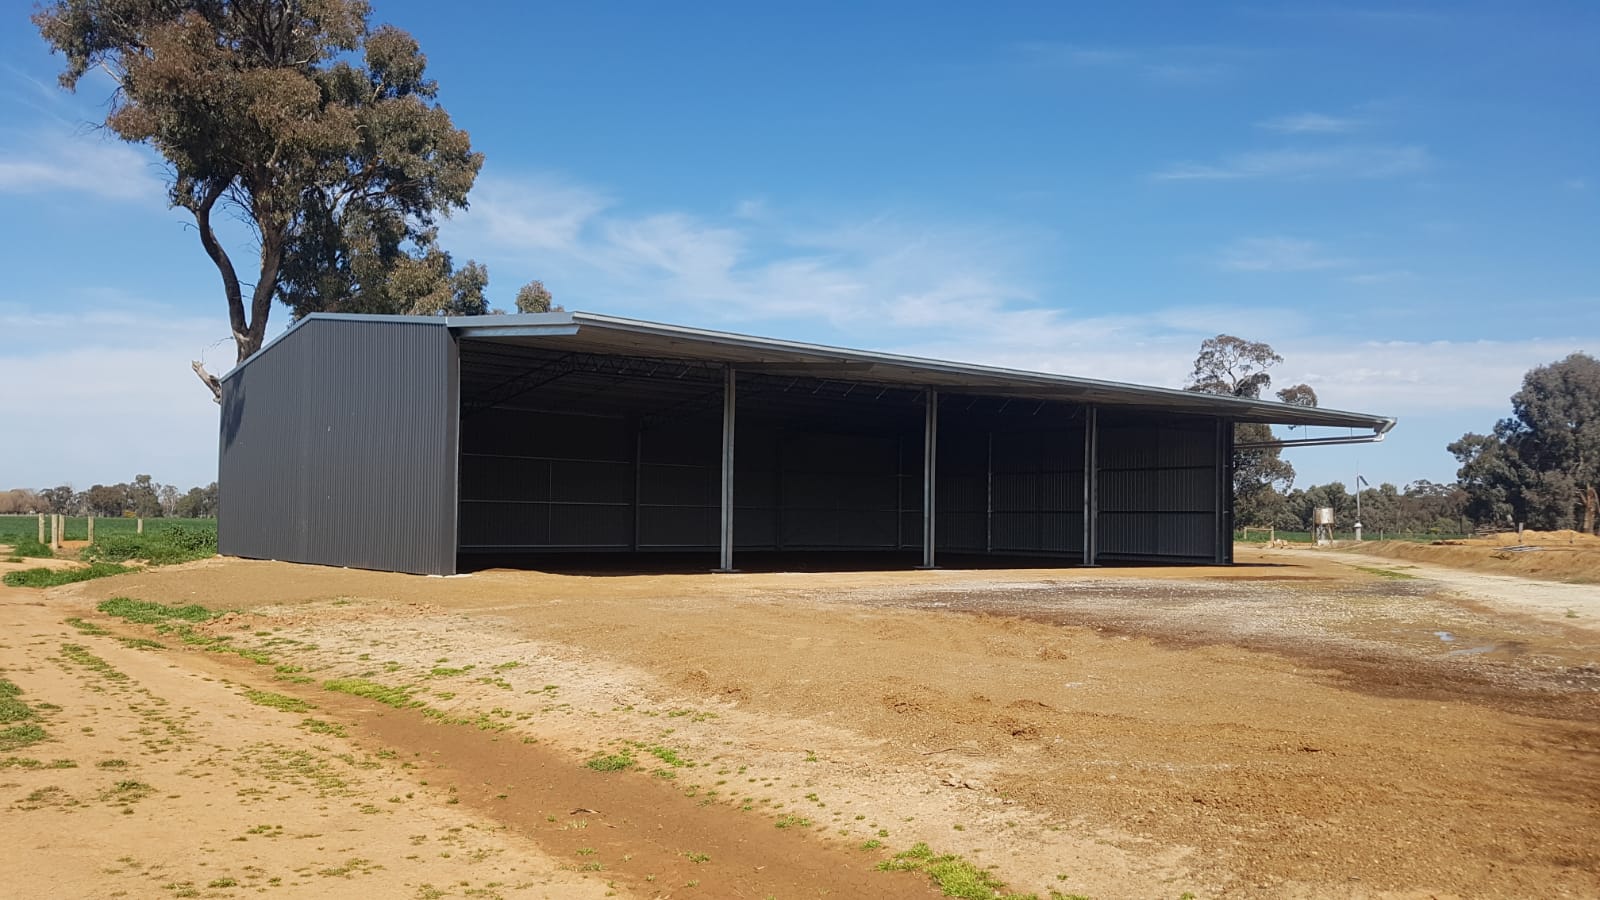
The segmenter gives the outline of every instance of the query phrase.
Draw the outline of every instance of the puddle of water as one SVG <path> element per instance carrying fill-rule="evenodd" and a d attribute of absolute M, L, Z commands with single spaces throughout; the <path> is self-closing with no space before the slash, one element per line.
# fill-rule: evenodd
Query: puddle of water
<path fill-rule="evenodd" d="M 1445 631 L 1433 631 L 1433 635 L 1437 637 L 1440 641 L 1447 642 L 1452 642 L 1455 640 L 1455 636 L 1451 632 Z"/>
<path fill-rule="evenodd" d="M 1498 649 L 1498 645 L 1493 644 L 1454 650 L 1446 654 L 1448 656 L 1461 656 L 1476 655 L 1493 652 Z"/>

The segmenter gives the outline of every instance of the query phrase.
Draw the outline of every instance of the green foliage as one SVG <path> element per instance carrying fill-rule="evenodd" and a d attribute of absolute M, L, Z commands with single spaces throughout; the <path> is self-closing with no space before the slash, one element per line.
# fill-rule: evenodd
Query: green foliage
<path fill-rule="evenodd" d="M 1469 513 L 1480 521 L 1506 522 L 1517 521 L 1545 530 L 1574 528 L 1590 533 L 1600 533 L 1600 359 L 1577 352 L 1560 361 L 1527 371 L 1521 389 L 1511 397 L 1512 415 L 1498 422 L 1490 435 L 1468 433 L 1448 448 L 1461 464 L 1457 475 L 1471 499 Z"/>
<path fill-rule="evenodd" d="M 1037 900 L 1037 895 L 1005 893 L 1005 885 L 986 871 L 953 854 L 935 855 L 926 843 L 918 843 L 908 850 L 896 854 L 890 859 L 878 864 L 877 869 L 884 871 L 916 871 L 926 873 L 944 895 L 962 900 Z"/>
<path fill-rule="evenodd" d="M 1270 368 L 1284 359 L 1265 343 L 1247 341 L 1231 335 L 1220 334 L 1203 341 L 1185 390 L 1249 399 L 1259 399 L 1271 383 Z M 1295 472 L 1292 465 L 1281 458 L 1281 448 L 1240 448 L 1234 455 L 1234 490 L 1235 520 L 1242 524 L 1265 524 L 1268 520 L 1267 510 L 1273 497 L 1292 486 Z M 1235 424 L 1235 442 L 1240 445 L 1270 441 L 1273 437 L 1271 426 L 1255 423 Z M 1308 385 L 1296 385 L 1277 391 L 1280 401 L 1293 405 L 1314 407 L 1318 404 L 1315 392 Z"/>
<path fill-rule="evenodd" d="M 13 751 L 46 740 L 49 735 L 39 726 L 31 723 L 0 729 L 0 751 Z"/>
<path fill-rule="evenodd" d="M 91 68 L 105 71 L 116 83 L 105 125 L 122 140 L 149 145 L 163 156 L 172 171 L 171 201 L 193 214 L 202 246 L 220 274 L 240 360 L 260 347 L 275 297 L 300 316 L 315 310 L 410 312 L 420 303 L 472 301 L 481 266 L 454 273 L 448 256 L 434 246 L 436 218 L 464 205 L 483 159 L 436 101 L 437 84 L 425 76 L 426 59 L 408 33 L 389 26 L 371 27 L 365 0 L 206 0 L 58 0 L 34 12 L 33 21 L 53 50 L 66 57 L 60 83 L 72 89 Z M 254 278 L 241 278 L 212 225 L 219 206 L 245 224 L 258 259 Z"/>
<path fill-rule="evenodd" d="M 343 678 L 325 681 L 322 686 L 327 690 L 373 700 L 397 708 L 404 708 L 418 705 L 413 699 L 409 688 L 385 685 L 362 678 Z"/>
<path fill-rule="evenodd" d="M 38 541 L 36 535 L 22 534 L 8 539 L 12 547 L 12 554 L 18 557 L 44 559 L 53 558 L 54 554 L 50 547 Z"/>
<path fill-rule="evenodd" d="M 153 565 L 165 565 L 207 558 L 215 555 L 217 550 L 217 534 L 214 526 L 168 524 L 148 529 L 144 535 L 128 533 L 97 535 L 95 542 L 80 553 L 82 559 L 112 562 L 143 560 Z"/>
<path fill-rule="evenodd" d="M 21 689 L 14 683 L 8 680 L 0 679 L 0 723 L 10 723 L 24 721 L 34 718 L 37 714 L 20 699 Z"/>
<path fill-rule="evenodd" d="M 536 280 L 527 283 L 520 288 L 515 299 L 515 305 L 518 313 L 546 313 L 561 307 L 553 307 L 553 297 L 542 281 Z"/>
<path fill-rule="evenodd" d="M 1 581 L 7 586 L 18 587 L 46 588 L 127 573 L 134 569 L 110 563 L 94 563 L 86 567 L 54 570 L 46 568 L 34 568 L 6 573 Z"/>
<path fill-rule="evenodd" d="M 301 699 L 268 691 L 251 689 L 246 691 L 244 695 L 246 699 L 255 704 L 287 712 L 300 713 L 307 712 L 313 709 L 313 705 Z"/>
<path fill-rule="evenodd" d="M 98 611 L 137 624 L 157 624 L 172 620 L 178 620 L 194 623 L 201 623 L 220 615 L 200 605 L 171 606 L 152 601 L 146 601 L 123 597 L 117 597 L 103 601 L 96 607 Z"/>
<path fill-rule="evenodd" d="M 596 755 L 585 762 L 586 767 L 596 771 L 604 772 L 619 771 L 630 768 L 634 763 L 634 759 L 628 752 L 624 751 L 614 754 L 608 754 Z"/>

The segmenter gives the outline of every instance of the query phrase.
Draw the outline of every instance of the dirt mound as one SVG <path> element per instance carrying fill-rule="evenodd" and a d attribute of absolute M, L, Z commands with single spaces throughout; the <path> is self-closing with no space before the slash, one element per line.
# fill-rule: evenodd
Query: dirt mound
<path fill-rule="evenodd" d="M 1520 536 L 1515 532 L 1505 532 L 1482 538 L 1470 539 L 1469 544 L 1485 543 L 1496 546 L 1519 545 L 1579 545 L 1600 549 L 1600 536 L 1593 535 L 1573 530 L 1538 531 L 1525 529 Z"/>
<path fill-rule="evenodd" d="M 1600 538 L 1573 531 L 1534 532 L 1524 531 L 1521 540 L 1513 533 L 1484 538 L 1429 544 L 1400 541 L 1364 542 L 1354 548 L 1363 554 L 1444 565 L 1456 568 L 1552 581 L 1583 583 L 1600 583 Z"/>

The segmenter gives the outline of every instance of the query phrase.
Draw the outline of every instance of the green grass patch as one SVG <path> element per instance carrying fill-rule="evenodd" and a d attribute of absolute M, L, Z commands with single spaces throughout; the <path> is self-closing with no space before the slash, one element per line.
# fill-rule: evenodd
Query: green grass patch
<path fill-rule="evenodd" d="M 82 619 L 77 617 L 71 617 L 63 621 L 80 632 L 87 635 L 104 636 L 110 633 L 97 624 Z"/>
<path fill-rule="evenodd" d="M 36 712 L 19 698 L 23 691 L 16 684 L 6 679 L 0 678 L 0 724 L 26 721 L 36 717 Z"/>
<path fill-rule="evenodd" d="M 63 644 L 61 648 L 62 655 L 72 662 L 97 673 L 107 680 L 114 681 L 122 681 L 127 680 L 127 676 L 113 667 L 108 662 L 92 653 L 85 646 L 74 644 Z"/>
<path fill-rule="evenodd" d="M 117 640 L 122 644 L 130 649 L 153 650 L 162 650 L 166 649 L 166 645 L 158 641 L 152 639 L 140 637 L 135 637 L 117 636 Z"/>
<path fill-rule="evenodd" d="M 0 729 L 0 751 L 8 752 L 20 749 L 46 740 L 48 736 L 44 729 L 36 724 L 29 723 Z"/>
<path fill-rule="evenodd" d="M 54 558 L 54 552 L 50 547 L 38 541 L 36 536 L 24 534 L 16 536 L 10 539 L 11 555 L 16 557 L 45 559 Z"/>
<path fill-rule="evenodd" d="M 175 606 L 125 597 L 115 597 L 102 602 L 96 608 L 101 612 L 137 624 L 160 624 L 174 619 L 199 624 L 221 615 L 197 604 Z"/>
<path fill-rule="evenodd" d="M 37 540 L 38 522 L 36 515 L 0 515 L 0 544 L 9 544 L 14 539 L 26 536 Z M 195 519 L 154 517 L 145 519 L 145 530 L 152 533 L 166 527 L 177 527 L 202 531 L 215 531 L 217 524 L 215 518 L 201 518 Z M 95 517 L 96 538 L 126 534 L 135 534 L 138 526 L 135 518 L 109 517 Z M 62 535 L 62 540 L 87 540 L 87 518 L 82 516 L 69 516 L 64 519 L 65 529 Z"/>
<path fill-rule="evenodd" d="M 323 689 L 373 700 L 397 708 L 407 708 L 417 705 L 417 701 L 413 701 L 411 688 L 386 685 L 363 678 L 344 678 L 330 680 L 323 682 Z"/>
<path fill-rule="evenodd" d="M 0 581 L 9 586 L 16 587 L 47 588 L 133 572 L 133 568 L 111 563 L 97 562 L 85 567 L 65 569 L 33 568 L 6 573 Z"/>
<path fill-rule="evenodd" d="M 778 818 L 775 823 L 775 827 L 782 829 L 793 827 L 807 828 L 813 825 L 812 820 L 799 816 L 786 814 Z"/>
<path fill-rule="evenodd" d="M 344 726 L 336 723 L 331 723 L 308 717 L 301 721 L 300 726 L 313 733 L 322 734 L 338 737 L 347 737 L 347 732 Z"/>
<path fill-rule="evenodd" d="M 315 707 L 311 704 L 298 698 L 272 692 L 252 689 L 246 691 L 244 695 L 246 699 L 255 704 L 287 712 L 298 713 L 308 712 Z"/>
<path fill-rule="evenodd" d="M 877 869 L 884 871 L 902 871 L 923 872 L 931 879 L 944 895 L 962 900 L 1039 900 L 1036 894 L 1020 894 L 1006 893 L 1006 885 L 988 872 L 953 854 L 937 855 L 924 843 L 918 843 L 908 850 L 896 854 L 890 859 L 878 864 Z"/>
<path fill-rule="evenodd" d="M 631 755 L 624 751 L 616 754 L 601 754 L 592 757 L 585 762 L 585 766 L 593 770 L 603 772 L 619 771 L 627 769 L 633 766 L 635 761 Z"/>
<path fill-rule="evenodd" d="M 80 553 L 80 557 L 87 560 L 111 562 L 122 562 L 130 560 L 144 560 L 153 565 L 165 565 L 207 558 L 217 553 L 217 536 L 215 527 L 169 524 L 154 528 L 148 528 L 144 534 L 117 532 L 97 534 L 95 541 Z"/>

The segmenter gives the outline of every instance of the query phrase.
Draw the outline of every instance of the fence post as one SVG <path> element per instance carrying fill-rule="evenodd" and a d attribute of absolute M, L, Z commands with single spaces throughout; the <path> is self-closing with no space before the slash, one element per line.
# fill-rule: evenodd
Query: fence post
<path fill-rule="evenodd" d="M 142 535 L 144 528 L 144 520 L 142 516 L 136 519 L 136 534 Z"/>
<path fill-rule="evenodd" d="M 50 536 L 52 550 L 60 549 L 61 514 L 52 514 Z"/>
<path fill-rule="evenodd" d="M 87 517 L 87 541 L 92 544 L 94 541 L 94 517 L 92 514 Z"/>
<path fill-rule="evenodd" d="M 42 545 L 45 543 L 46 531 L 45 521 L 46 515 L 41 513 L 37 515 L 38 525 L 38 543 Z"/>

